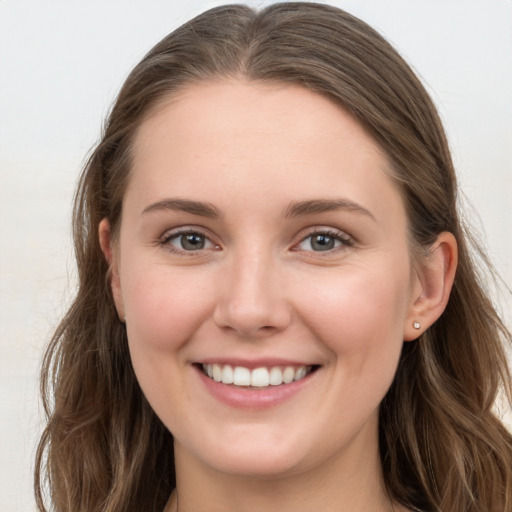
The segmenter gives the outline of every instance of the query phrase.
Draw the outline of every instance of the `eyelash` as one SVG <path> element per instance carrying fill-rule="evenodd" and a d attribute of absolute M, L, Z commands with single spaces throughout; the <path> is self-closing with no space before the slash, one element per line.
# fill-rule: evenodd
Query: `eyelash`
<path fill-rule="evenodd" d="M 210 243 L 214 247 L 218 247 L 210 239 L 206 234 L 196 229 L 184 228 L 166 235 L 163 238 L 159 243 L 162 246 L 166 247 L 170 251 L 174 253 L 181 254 L 193 255 L 195 253 L 199 253 L 206 248 L 202 248 L 195 250 L 187 250 L 183 248 L 177 248 L 172 245 L 172 241 L 177 240 L 181 237 L 186 235 L 191 236 L 197 236 L 203 239 L 205 243 Z"/>
<path fill-rule="evenodd" d="M 163 237 L 159 244 L 174 253 L 192 255 L 206 249 L 219 247 L 202 231 L 195 229 L 185 228 L 174 232 Z M 319 253 L 325 252 L 330 254 L 354 245 L 354 239 L 347 234 L 337 230 L 326 228 L 316 228 L 304 237 L 296 244 L 292 248 L 293 251 L 302 251 L 299 246 L 308 240 L 312 241 L 315 236 L 323 236 L 334 240 L 334 243 L 339 242 L 339 245 L 324 251 L 304 250 L 304 252 Z M 173 246 L 171 242 L 178 239 L 184 235 L 201 237 L 206 245 L 208 242 L 213 247 L 202 247 L 196 250 L 187 250 L 183 248 L 177 248 Z"/>
<path fill-rule="evenodd" d="M 339 245 L 327 250 L 323 251 L 319 251 L 309 250 L 305 252 L 320 253 L 324 252 L 330 254 L 353 246 L 354 242 L 353 238 L 346 234 L 337 230 L 326 228 L 316 228 L 306 236 L 301 239 L 299 243 L 294 246 L 294 250 L 298 251 L 302 249 L 298 248 L 298 247 L 309 239 L 311 244 L 314 237 L 319 236 L 323 236 L 332 239 L 335 243 L 339 241 Z"/>

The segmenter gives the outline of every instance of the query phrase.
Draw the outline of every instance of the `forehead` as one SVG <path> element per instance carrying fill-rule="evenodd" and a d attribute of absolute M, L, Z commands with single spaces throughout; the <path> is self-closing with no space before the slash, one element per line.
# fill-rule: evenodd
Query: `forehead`
<path fill-rule="evenodd" d="M 139 128 L 136 139 L 136 148 L 139 152 L 150 146 L 156 131 L 167 130 L 169 136 L 181 137 L 202 135 L 209 136 L 220 133 L 258 137 L 260 143 L 267 142 L 266 147 L 271 148 L 278 143 L 288 142 L 288 145 L 297 147 L 305 139 L 312 139 L 318 144 L 320 137 L 327 143 L 332 142 L 335 137 L 338 143 L 352 135 L 358 138 L 359 149 L 367 153 L 373 153 L 385 160 L 386 156 L 371 137 L 366 134 L 362 126 L 344 109 L 329 98 L 294 84 L 285 84 L 278 82 L 270 82 L 222 79 L 197 83 L 186 86 L 157 104 Z M 277 141 L 274 136 L 277 132 L 281 136 Z M 288 140 L 281 139 L 288 134 Z"/>
<path fill-rule="evenodd" d="M 328 98 L 295 85 L 238 81 L 218 81 L 196 84 L 187 87 L 164 102 L 142 123 L 135 140 L 133 156 L 133 174 L 129 188 L 137 188 L 147 201 L 156 201 L 161 194 L 193 196 L 201 200 L 227 200 L 235 195 L 242 197 L 249 189 L 269 197 L 279 192 L 283 201 L 301 199 L 307 196 L 351 195 L 353 200 L 364 201 L 387 198 L 398 208 L 402 207 L 397 186 L 388 174 L 390 167 L 386 157 L 375 142 L 354 118 Z M 383 188 L 390 189 L 384 195 Z"/>

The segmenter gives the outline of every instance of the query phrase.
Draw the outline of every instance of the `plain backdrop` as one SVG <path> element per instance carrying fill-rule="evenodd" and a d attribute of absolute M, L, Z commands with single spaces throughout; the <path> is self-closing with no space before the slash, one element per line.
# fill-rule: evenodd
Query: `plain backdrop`
<path fill-rule="evenodd" d="M 6 0 L 0 1 L 0 335 L 0 512 L 34 511 L 32 492 L 32 473 L 36 439 L 43 423 L 38 397 L 37 374 L 44 346 L 74 291 L 74 267 L 70 238 L 70 212 L 74 185 L 87 153 L 98 138 L 102 121 L 127 73 L 154 43 L 187 19 L 222 2 L 154 0 L 91 0 L 84 2 L 65 0 Z M 431 93 L 445 123 L 465 197 L 465 209 L 505 283 L 512 284 L 512 24 L 512 0 L 342 0 L 330 2 L 364 19 L 384 34 L 411 63 Z M 510 326 L 512 304 L 510 291 L 496 298 Z M 264 6 L 271 2 L 251 1 L 252 6 Z"/>

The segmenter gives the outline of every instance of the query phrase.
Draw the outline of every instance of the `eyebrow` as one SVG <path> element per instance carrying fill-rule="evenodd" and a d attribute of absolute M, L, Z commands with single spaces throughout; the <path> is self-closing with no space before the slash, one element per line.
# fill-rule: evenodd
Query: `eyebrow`
<path fill-rule="evenodd" d="M 365 215 L 374 220 L 376 219 L 371 212 L 355 202 L 345 199 L 314 199 L 302 201 L 294 201 L 283 211 L 283 218 L 291 218 L 333 211 L 346 211 L 353 212 Z M 152 204 L 143 209 L 142 215 L 149 213 L 163 211 L 183 211 L 191 214 L 209 218 L 222 218 L 222 213 L 217 207 L 210 203 L 186 199 L 170 198 Z"/>
<path fill-rule="evenodd" d="M 284 217 L 295 217 L 334 211 L 346 211 L 353 212 L 365 215 L 375 221 L 376 220 L 372 213 L 362 206 L 352 201 L 345 199 L 312 199 L 314 200 L 298 201 L 293 201 L 286 209 L 283 214 Z"/>
<path fill-rule="evenodd" d="M 142 215 L 149 213 L 163 211 L 183 211 L 195 215 L 211 218 L 219 218 L 222 216 L 220 211 L 214 205 L 210 203 L 191 200 L 186 199 L 170 198 L 152 204 L 143 209 Z"/>

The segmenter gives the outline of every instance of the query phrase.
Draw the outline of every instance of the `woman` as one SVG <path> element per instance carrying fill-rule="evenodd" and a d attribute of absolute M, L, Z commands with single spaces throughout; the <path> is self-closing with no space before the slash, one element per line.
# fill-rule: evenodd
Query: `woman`
<path fill-rule="evenodd" d="M 45 510 L 39 481 L 46 470 L 54 510 L 254 511 L 258 510 L 503 511 L 512 509 L 512 438 L 491 410 L 501 386 L 510 399 L 510 379 L 503 344 L 511 339 L 481 287 L 456 210 L 456 181 L 445 136 L 432 102 L 411 70 L 383 38 L 361 21 L 333 7 L 306 3 L 275 4 L 259 12 L 240 6 L 217 7 L 186 24 L 155 46 L 129 76 L 109 117 L 102 140 L 87 163 L 75 199 L 74 232 L 80 283 L 76 300 L 54 336 L 42 370 L 48 423 L 38 450 L 36 488 L 40 510 Z"/>

